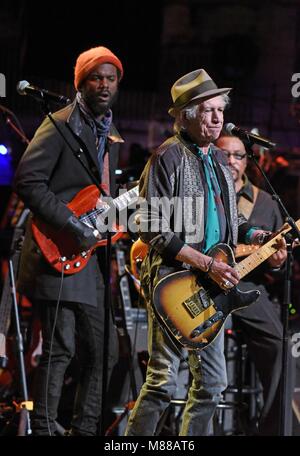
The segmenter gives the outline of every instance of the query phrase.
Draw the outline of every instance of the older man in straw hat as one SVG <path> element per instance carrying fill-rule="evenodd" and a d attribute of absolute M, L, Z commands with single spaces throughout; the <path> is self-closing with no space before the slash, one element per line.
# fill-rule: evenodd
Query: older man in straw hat
<path fill-rule="evenodd" d="M 146 379 L 128 422 L 126 436 L 154 435 L 159 419 L 174 395 L 177 386 L 179 366 L 182 359 L 182 349 L 173 335 L 166 333 L 156 317 L 151 305 L 152 291 L 160 278 L 183 267 L 195 268 L 207 273 L 226 288 L 234 287 L 240 281 L 237 272 L 227 264 L 209 256 L 209 249 L 218 242 L 225 242 L 235 246 L 238 236 L 247 243 L 259 238 L 264 232 L 251 227 L 244 218 L 237 216 L 234 184 L 223 153 L 212 144 L 218 137 L 222 129 L 224 110 L 228 102 L 229 88 L 218 88 L 204 69 L 199 69 L 185 75 L 176 81 L 171 90 L 173 103 L 168 113 L 175 118 L 174 128 L 175 135 L 162 144 L 148 162 L 140 180 L 140 194 L 149 204 L 142 205 L 137 218 L 142 240 L 149 244 L 149 252 L 144 261 L 141 280 L 145 297 L 149 306 L 149 360 Z M 211 419 L 227 385 L 226 367 L 223 351 L 223 332 L 204 350 L 192 349 L 188 351 L 188 362 L 192 380 L 183 414 L 180 435 L 207 435 Z M 175 201 L 173 208 L 166 209 L 166 201 Z"/>
<path fill-rule="evenodd" d="M 67 205 L 79 191 L 96 182 L 106 184 L 106 192 L 115 196 L 115 173 L 121 139 L 113 124 L 111 107 L 116 97 L 120 80 L 123 75 L 123 66 L 118 57 L 105 47 L 99 46 L 81 53 L 76 61 L 74 84 L 77 91 L 76 98 L 72 104 L 52 115 L 65 139 L 59 133 L 48 118 L 40 126 L 21 160 L 16 175 L 15 184 L 17 192 L 36 217 L 58 233 L 67 242 L 71 237 L 77 245 L 76 249 L 84 255 L 97 241 L 97 231 L 83 223 L 70 209 Z M 82 270 L 64 277 L 49 265 L 43 257 L 34 240 L 29 225 L 22 252 L 18 289 L 32 300 L 40 312 L 43 342 L 43 351 L 38 368 L 35 384 L 32 426 L 35 435 L 55 435 L 57 412 L 66 370 L 76 352 L 79 356 L 81 369 L 72 422 L 72 435 L 95 435 L 101 414 L 102 392 L 103 339 L 105 319 L 104 310 L 104 274 L 103 255 L 93 255 Z M 111 322 L 108 362 L 109 373 L 118 357 L 116 332 Z"/>

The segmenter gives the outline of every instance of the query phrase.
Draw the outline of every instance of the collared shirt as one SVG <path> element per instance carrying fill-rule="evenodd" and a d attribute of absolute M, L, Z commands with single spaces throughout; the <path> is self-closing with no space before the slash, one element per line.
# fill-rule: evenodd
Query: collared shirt
<path fill-rule="evenodd" d="M 243 196 L 251 202 L 255 201 L 254 200 L 254 196 L 253 187 L 248 178 L 246 175 L 243 175 L 243 185 L 237 194 L 237 202 L 241 196 Z"/>
<path fill-rule="evenodd" d="M 259 229 L 275 232 L 283 225 L 283 219 L 279 209 L 278 203 L 272 199 L 271 195 L 260 188 L 252 212 L 248 219 L 249 224 L 256 227 Z M 242 282 L 250 282 L 253 289 L 253 285 L 261 285 L 262 281 L 262 275 L 265 271 L 270 272 L 270 268 L 267 262 L 263 262 L 265 263 L 252 271 Z M 251 202 L 254 202 L 254 196 L 253 185 L 245 174 L 243 178 L 244 183 L 237 195 L 237 201 L 242 196 Z M 249 236 L 247 232 L 245 239 L 246 240 Z"/>
<path fill-rule="evenodd" d="M 238 202 L 240 197 L 242 196 L 248 200 L 252 203 L 254 203 L 254 194 L 253 187 L 248 178 L 246 175 L 243 175 L 243 182 L 244 182 L 242 187 L 237 194 L 237 204 Z M 251 243 L 251 239 L 254 232 L 255 231 L 260 228 L 256 226 L 251 227 L 246 234 L 245 238 L 245 242 L 249 244 Z M 262 214 L 261 215 L 263 216 L 264 207 L 261 207 Z"/>

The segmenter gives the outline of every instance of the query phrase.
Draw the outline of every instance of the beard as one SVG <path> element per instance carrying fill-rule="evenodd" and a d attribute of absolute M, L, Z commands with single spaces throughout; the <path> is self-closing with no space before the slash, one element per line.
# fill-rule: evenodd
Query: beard
<path fill-rule="evenodd" d="M 104 100 L 99 99 L 99 94 L 93 93 L 86 93 L 84 99 L 87 104 L 96 118 L 107 112 L 113 105 L 117 99 L 118 95 L 118 91 L 116 91 L 113 95 L 109 94 L 109 96 Z"/>

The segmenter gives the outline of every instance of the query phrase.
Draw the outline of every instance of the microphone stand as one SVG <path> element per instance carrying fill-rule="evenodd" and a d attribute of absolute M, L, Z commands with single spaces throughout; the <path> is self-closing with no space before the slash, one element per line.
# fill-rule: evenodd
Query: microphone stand
<path fill-rule="evenodd" d="M 102 392 L 101 415 L 101 420 L 99 424 L 99 435 L 105 435 L 105 416 L 107 403 L 107 399 L 108 375 L 108 361 L 110 330 L 110 321 L 111 299 L 111 289 L 110 285 L 111 277 L 111 234 L 108 230 L 105 260 L 105 279 L 104 302 L 104 324 L 103 345 L 102 354 L 103 352 L 102 373 Z"/>
<path fill-rule="evenodd" d="M 9 274 L 14 311 L 16 331 L 16 336 L 18 352 L 20 372 L 21 377 L 22 395 L 24 400 L 21 403 L 19 407 L 20 409 L 20 418 L 18 428 L 18 435 L 21 436 L 28 435 L 32 434 L 30 418 L 30 413 L 33 409 L 33 402 L 29 400 L 28 390 L 27 386 L 25 365 L 24 358 L 24 353 L 23 338 L 20 326 L 19 314 L 18 309 L 17 296 L 14 273 L 13 256 L 20 248 L 18 239 L 17 244 L 19 245 L 13 245 L 9 260 Z"/>
<path fill-rule="evenodd" d="M 14 270 L 18 270 L 19 259 L 22 246 L 25 228 L 25 224 L 29 210 L 25 209 L 19 219 L 15 227 L 8 260 L 8 267 L 9 265 L 8 275 L 10 286 L 11 297 L 5 296 L 5 283 L 1 300 L 1 306 L 7 307 L 7 313 L 10 313 L 12 304 L 14 312 L 13 311 L 16 335 L 18 359 L 19 365 L 19 373 L 21 377 L 22 400 L 20 404 L 16 404 L 16 409 L 20 414 L 17 435 L 19 436 L 32 435 L 30 416 L 30 412 L 33 408 L 33 402 L 29 398 L 24 357 L 24 351 L 23 336 L 20 327 L 20 323 Z M 0 104 L 0 110 L 4 113 L 6 123 L 20 138 L 24 143 L 28 145 L 29 141 L 16 115 L 6 107 Z"/>
<path fill-rule="evenodd" d="M 5 121 L 7 125 L 9 125 L 12 130 L 19 136 L 23 143 L 24 142 L 27 146 L 29 143 L 29 141 L 25 134 L 21 125 L 18 119 L 14 113 L 7 108 L 0 104 L 0 110 L 4 113 L 5 117 Z M 13 122 L 12 121 L 10 117 L 14 118 L 15 123 Z"/>
<path fill-rule="evenodd" d="M 252 160 L 262 176 L 272 197 L 278 204 L 282 213 L 285 217 L 287 222 L 291 227 L 291 231 L 283 235 L 286 241 L 287 249 L 287 257 L 285 270 L 284 289 L 284 294 L 282 306 L 282 323 L 283 327 L 282 354 L 282 361 L 281 366 L 282 368 L 280 384 L 280 435 L 284 436 L 288 434 L 286 423 L 286 406 L 287 380 L 286 375 L 288 364 L 288 332 L 289 310 L 289 306 L 291 299 L 291 288 L 292 266 L 293 262 L 292 245 L 293 241 L 297 238 L 300 239 L 300 232 L 295 221 L 291 216 L 279 196 L 276 192 L 266 174 L 258 162 L 251 147 L 254 143 L 249 136 L 243 140 L 248 157 Z"/>

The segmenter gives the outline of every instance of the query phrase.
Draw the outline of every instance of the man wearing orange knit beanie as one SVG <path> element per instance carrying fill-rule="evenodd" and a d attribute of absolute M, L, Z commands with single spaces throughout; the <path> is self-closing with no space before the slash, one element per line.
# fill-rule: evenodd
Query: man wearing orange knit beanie
<path fill-rule="evenodd" d="M 19 196 L 30 209 L 35 217 L 56 232 L 67 242 L 72 238 L 77 250 L 83 257 L 97 242 L 99 234 L 95 226 L 88 226 L 83 222 L 82 215 L 76 214 L 67 206 L 81 190 L 97 182 L 105 185 L 106 193 L 116 197 L 115 171 L 118 163 L 119 146 L 122 140 L 112 122 L 112 106 L 118 91 L 119 82 L 123 76 L 123 66 L 118 57 L 107 48 L 100 46 L 87 50 L 78 56 L 75 67 L 74 82 L 77 92 L 74 102 L 52 115 L 64 138 L 59 133 L 47 116 L 37 131 L 20 162 L 15 177 L 15 189 Z M 66 370 L 74 356 L 79 360 L 80 372 L 74 406 L 70 435 L 96 435 L 101 421 L 103 352 L 105 315 L 104 302 L 105 255 L 102 249 L 97 249 L 83 268 L 73 274 L 68 274 L 69 257 L 66 262 L 64 277 L 46 260 L 37 246 L 29 225 L 22 250 L 18 280 L 18 291 L 30 298 L 39 313 L 42 327 L 43 351 L 37 370 L 33 394 L 34 408 L 32 415 L 33 435 L 56 435 L 58 410 Z M 118 341 L 115 328 L 110 317 L 108 349 L 108 380 L 118 357 Z M 81 266 L 76 263 L 75 268 Z"/>

